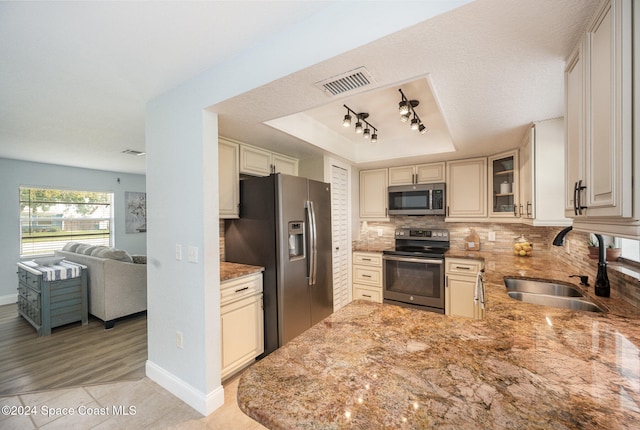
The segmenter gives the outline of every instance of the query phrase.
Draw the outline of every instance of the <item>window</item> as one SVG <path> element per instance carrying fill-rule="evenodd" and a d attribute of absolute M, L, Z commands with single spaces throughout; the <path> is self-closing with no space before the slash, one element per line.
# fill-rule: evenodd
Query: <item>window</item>
<path fill-rule="evenodd" d="M 60 250 L 69 241 L 77 241 L 94 245 L 111 246 L 112 207 L 113 193 L 19 187 L 20 202 L 21 256 L 51 254 L 56 250 Z"/>
<path fill-rule="evenodd" d="M 621 248 L 621 257 L 630 260 L 637 262 L 640 262 L 640 241 L 636 240 L 622 238 L 618 238 L 619 247 Z"/>

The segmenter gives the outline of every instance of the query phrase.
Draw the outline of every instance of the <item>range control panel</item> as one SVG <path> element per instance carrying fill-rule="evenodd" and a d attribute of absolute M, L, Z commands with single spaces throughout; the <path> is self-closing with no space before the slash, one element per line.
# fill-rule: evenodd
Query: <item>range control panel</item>
<path fill-rule="evenodd" d="M 397 229 L 395 233 L 396 239 L 428 240 L 435 241 L 449 241 L 449 231 L 445 229 L 416 229 L 411 228 L 407 229 Z"/>

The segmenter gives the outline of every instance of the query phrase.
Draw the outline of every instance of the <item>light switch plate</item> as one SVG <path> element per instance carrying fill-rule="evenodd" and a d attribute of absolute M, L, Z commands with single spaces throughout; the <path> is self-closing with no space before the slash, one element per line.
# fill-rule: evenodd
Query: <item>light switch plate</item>
<path fill-rule="evenodd" d="M 181 261 L 182 259 L 182 247 L 180 244 L 176 244 L 175 249 L 175 257 L 177 261 Z"/>
<path fill-rule="evenodd" d="M 489 231 L 488 234 L 488 241 L 494 241 L 496 240 L 496 236 L 495 231 Z"/>

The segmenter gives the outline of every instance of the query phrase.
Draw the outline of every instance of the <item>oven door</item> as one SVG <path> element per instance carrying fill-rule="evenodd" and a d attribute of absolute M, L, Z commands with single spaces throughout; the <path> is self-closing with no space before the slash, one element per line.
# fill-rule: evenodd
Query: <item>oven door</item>
<path fill-rule="evenodd" d="M 383 297 L 386 301 L 390 301 L 413 305 L 428 307 L 435 312 L 444 313 L 444 260 L 437 258 L 410 257 L 395 255 L 383 255 Z"/>

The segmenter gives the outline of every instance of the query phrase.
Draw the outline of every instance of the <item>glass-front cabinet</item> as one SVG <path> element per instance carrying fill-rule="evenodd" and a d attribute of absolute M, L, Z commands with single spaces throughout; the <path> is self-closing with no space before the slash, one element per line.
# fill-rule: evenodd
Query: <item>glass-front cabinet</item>
<path fill-rule="evenodd" d="M 518 151 L 515 150 L 489 157 L 489 189 L 490 217 L 520 217 L 522 212 L 520 205 L 519 194 L 519 166 Z"/>

